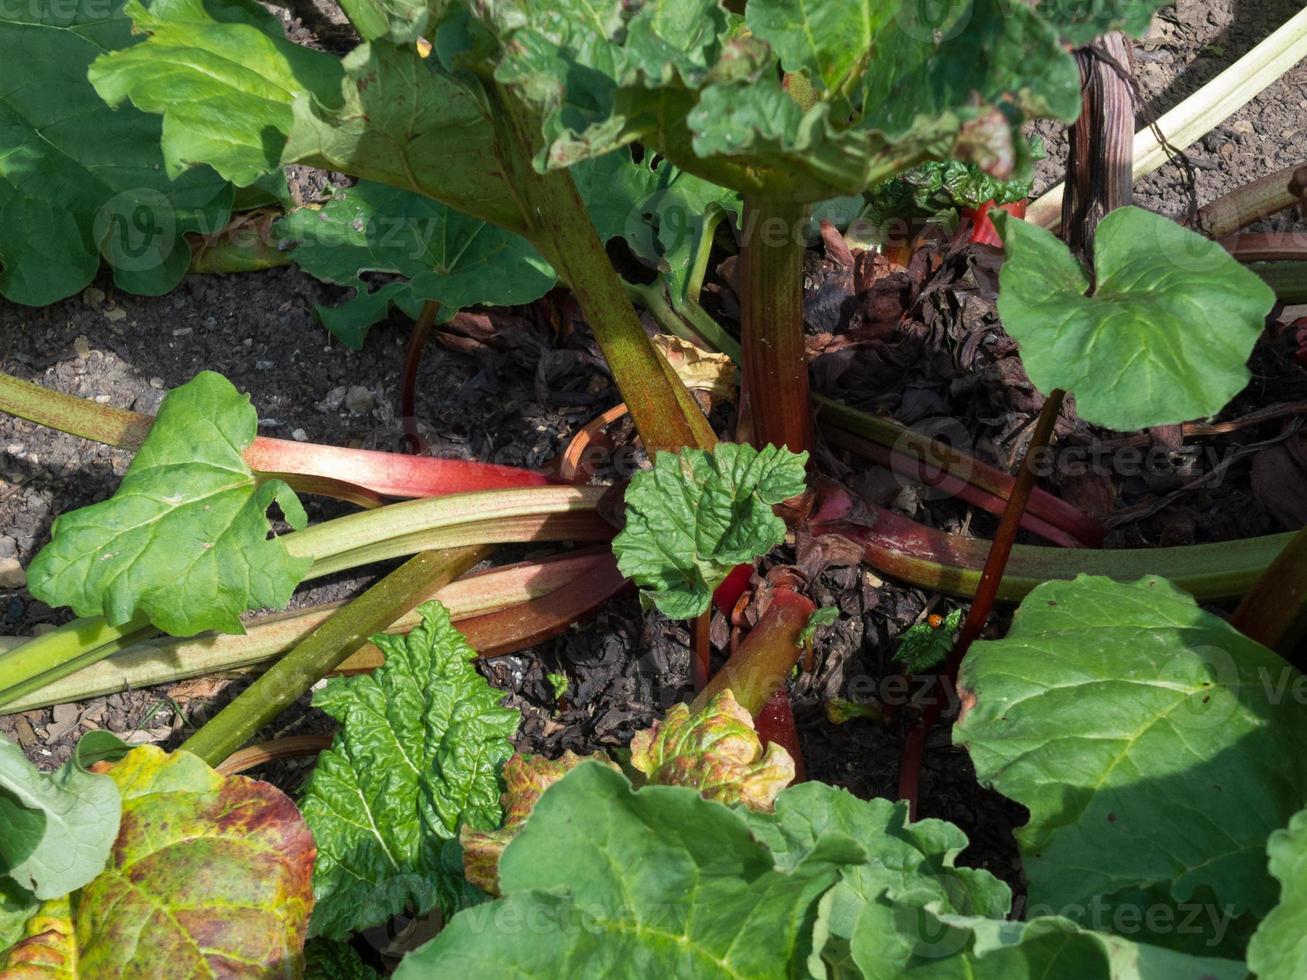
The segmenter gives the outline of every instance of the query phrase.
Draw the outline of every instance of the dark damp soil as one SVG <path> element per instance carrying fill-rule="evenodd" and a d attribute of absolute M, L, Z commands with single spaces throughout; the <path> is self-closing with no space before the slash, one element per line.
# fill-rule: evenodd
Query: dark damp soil
<path fill-rule="evenodd" d="M 316 320 L 314 306 L 337 302 L 345 292 L 292 268 L 247 275 L 190 277 L 171 295 L 154 298 L 118 294 L 106 277 L 77 297 L 40 310 L 0 303 L 0 369 L 56 390 L 151 414 L 167 391 L 203 369 L 219 370 L 253 398 L 261 435 L 397 451 L 404 445 L 397 391 L 409 324 L 398 314 L 374 329 L 362 351 L 344 349 Z M 954 425 L 978 455 L 1008 468 L 1019 456 L 1040 403 L 994 313 L 995 256 L 982 248 L 947 254 L 941 244 L 904 271 L 857 277 L 813 248 L 807 282 L 810 349 L 817 388 L 915 425 Z M 1052 476 L 1045 485 L 1093 514 L 1112 515 L 1109 543 L 1119 546 L 1178 544 L 1266 533 L 1307 522 L 1307 447 L 1298 431 L 1307 394 L 1307 372 L 1293 361 L 1288 336 L 1263 342 L 1253 358 L 1255 382 L 1222 416 L 1227 432 L 1114 435 L 1094 431 L 1066 410 L 1057 430 L 1063 446 L 1108 446 L 1104 472 Z M 611 379 L 565 297 L 555 294 L 532 306 L 484 318 L 494 337 L 448 336 L 428 346 L 422 363 L 417 418 L 430 454 L 535 467 L 547 465 L 584 423 L 619 400 Z M 809 775 L 866 796 L 896 796 L 902 739 L 916 715 L 910 699 L 919 682 L 904 682 L 890 656 L 898 636 L 912 624 L 956 604 L 946 597 L 887 581 L 867 568 L 831 567 L 816 578 L 813 597 L 842 610 L 838 622 L 818 634 L 813 664 L 791 684 Z M 629 595 L 550 643 L 483 663 L 484 672 L 523 713 L 519 747 L 548 753 L 620 746 L 688 691 L 688 636 L 684 625 L 645 614 Z M 28 635 L 64 622 L 68 612 L 48 609 L 22 588 L 22 569 L 45 542 L 55 515 L 110 496 L 129 459 L 127 454 L 0 415 L 0 636 Z M 65 761 L 80 734 L 99 727 L 133 740 L 176 745 L 249 682 L 237 676 L 204 678 L 0 717 L 0 729 L 45 768 Z M 1153 110 L 1160 113 L 1194 90 L 1294 12 L 1293 0 L 1194 2 L 1168 7 L 1137 51 L 1137 76 Z M 1307 158 L 1307 65 L 1301 65 L 1190 151 L 1200 204 L 1261 173 Z M 951 746 L 947 722 L 929 741 L 921 782 L 921 813 L 959 823 L 973 843 L 962 858 L 1022 887 L 1012 829 L 1026 819 L 1020 807 L 977 785 L 966 752 Z M 930 494 L 840 450 L 821 449 L 825 469 L 872 500 L 949 531 L 987 536 L 995 526 L 991 516 Z M 1170 165 L 1140 184 L 1137 203 L 1176 216 L 1187 208 L 1181 169 Z M 291 34 L 349 46 L 329 7 L 318 4 L 290 20 Z M 304 589 L 297 604 L 345 598 L 364 588 L 381 569 L 366 569 Z M 331 724 L 304 699 L 261 736 L 330 732 Z M 889 706 L 890 720 L 829 721 L 823 705 L 834 697 Z M 719 265 L 705 300 L 730 322 L 735 308 L 728 261 Z M 1155 472 L 1123 465 L 1121 450 L 1175 449 L 1185 448 Z M 256 772 L 294 793 L 310 763 L 276 762 Z M 1039 169 L 1042 186 L 1060 179 L 1064 138 L 1045 127 L 1051 156 Z M 320 192 L 329 175 L 295 174 L 297 189 L 307 199 Z M 308 498 L 310 518 L 333 516 L 342 505 Z M 1303 228 L 1300 215 L 1286 212 L 1265 226 Z M 521 560 L 530 549 L 503 549 L 495 561 Z M 558 699 L 548 675 L 565 674 L 566 693 Z M 1269 419 L 1252 414 L 1286 404 L 1291 408 Z M 718 617 L 713 637 L 724 640 L 730 628 Z M 989 631 L 999 636 L 1006 625 L 1001 614 Z"/>

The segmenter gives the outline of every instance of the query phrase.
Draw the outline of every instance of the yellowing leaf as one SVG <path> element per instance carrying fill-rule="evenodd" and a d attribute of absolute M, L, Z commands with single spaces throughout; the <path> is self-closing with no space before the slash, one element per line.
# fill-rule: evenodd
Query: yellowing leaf
<path fill-rule="evenodd" d="M 795 778 L 794 762 L 782 746 L 772 742 L 764 751 L 749 712 L 738 704 L 729 688 L 713 698 L 703 710 L 692 715 L 687 704 L 677 704 L 650 728 L 636 733 L 631 742 L 631 764 L 656 784 L 697 788 L 705 798 L 727 804 L 742 803 L 754 810 L 770 811 L 778 793 Z"/>

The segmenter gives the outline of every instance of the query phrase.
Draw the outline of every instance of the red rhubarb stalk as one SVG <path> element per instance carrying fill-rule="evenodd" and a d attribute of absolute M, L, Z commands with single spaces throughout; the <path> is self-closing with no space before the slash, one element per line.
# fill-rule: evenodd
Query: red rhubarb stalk
<path fill-rule="evenodd" d="M 975 597 L 944 669 L 939 675 L 936 693 L 919 722 L 908 734 L 902 756 L 898 798 L 908 801 L 910 819 L 917 820 L 918 813 L 920 772 L 926 739 L 937 721 L 956 686 L 956 677 L 963 658 L 988 621 L 1020 526 L 1020 518 L 1037 479 L 1032 458 L 1049 444 L 1065 392 L 1055 388 L 1047 398 L 1038 417 L 1027 452 L 988 554 Z"/>

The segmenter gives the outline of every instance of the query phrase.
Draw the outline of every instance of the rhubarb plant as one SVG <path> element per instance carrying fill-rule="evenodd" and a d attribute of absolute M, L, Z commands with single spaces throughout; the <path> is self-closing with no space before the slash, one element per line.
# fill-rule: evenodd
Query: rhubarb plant
<path fill-rule="evenodd" d="M 612 542 L 620 569 L 642 588 L 642 598 L 671 618 L 690 619 L 708 610 L 714 591 L 737 565 L 752 562 L 784 540 L 785 524 L 771 508 L 805 490 L 807 454 L 770 446 L 758 451 L 747 445 L 721 443 L 711 452 L 692 449 L 656 455 L 652 468 L 635 473 L 626 492 L 626 527 Z"/>

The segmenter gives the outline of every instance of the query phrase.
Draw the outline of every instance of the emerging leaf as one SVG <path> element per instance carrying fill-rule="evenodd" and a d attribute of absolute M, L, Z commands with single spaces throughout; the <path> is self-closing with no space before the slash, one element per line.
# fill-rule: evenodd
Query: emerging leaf
<path fill-rule="evenodd" d="M 120 798 L 112 779 L 83 770 L 72 759 L 56 773 L 41 773 L 28 761 L 20 747 L 0 736 L 0 872 L 42 900 L 58 898 L 86 884 L 102 871 L 119 828 Z M 20 895 L 5 896 L 9 904 L 23 905 Z"/>
<path fill-rule="evenodd" d="M 448 611 L 436 601 L 419 607 L 424 621 L 407 636 L 380 635 L 371 640 L 385 653 L 385 663 L 372 674 L 334 679 L 314 697 L 314 704 L 342 723 L 331 748 L 320 755 L 301 802 L 319 847 L 314 879 L 317 902 L 312 933 L 336 939 L 381 922 L 410 906 L 422 913 L 438 905 L 448 915 L 468 901 L 457 859 L 451 860 L 445 846 L 457 836 L 460 825 L 495 826 L 500 820 L 498 767 L 513 753 L 510 739 L 518 725 L 518 712 L 499 706 L 502 695 L 474 670 L 475 651 L 451 624 Z"/>
<path fill-rule="evenodd" d="M 1279 901 L 1259 926 L 1248 947 L 1248 966 L 1260 980 L 1295 980 L 1307 974 L 1307 899 L 1307 809 L 1294 814 L 1287 827 L 1273 832 L 1267 843 L 1270 873 L 1280 882 Z"/>
<path fill-rule="evenodd" d="M 1043 228 L 999 215 L 1007 259 L 1000 274 L 999 312 L 1006 331 L 1021 344 L 1021 360 L 1035 385 L 1045 393 L 1059 387 L 1075 395 L 1078 414 L 1088 421 L 1121 431 L 1211 417 L 1245 387 L 1250 376 L 1246 362 L 1276 299 L 1273 290 L 1254 273 L 1238 264 L 1220 245 L 1161 216 L 1132 206 L 1109 213 L 1098 226 L 1094 246 L 1094 280 L 1090 279 L 1064 244 Z"/>
<path fill-rule="evenodd" d="M 612 541 L 620 570 L 643 589 L 642 595 L 671 619 L 691 619 L 708 609 L 712 593 L 736 565 L 751 562 L 784 540 L 785 523 L 772 512 L 772 506 L 804 491 L 807 454 L 767 445 L 761 452 L 747 445 L 719 443 L 711 453 L 686 447 L 679 454 L 658 453 L 652 469 L 635 473 L 626 492 L 626 528 Z"/>
<path fill-rule="evenodd" d="M 697 789 L 705 798 L 729 805 L 739 803 L 755 810 L 770 811 L 777 794 L 795 778 L 794 761 L 780 744 L 771 743 L 764 750 L 748 711 L 737 704 L 729 688 L 713 698 L 704 709 L 692 716 L 687 704 L 677 703 L 653 727 L 637 732 L 630 743 L 631 764 L 656 785 L 685 786 Z"/>
<path fill-rule="evenodd" d="M 936 625 L 928 621 L 915 624 L 905 631 L 892 658 L 903 664 L 906 672 L 915 673 L 928 670 L 944 662 L 948 657 L 953 645 L 955 635 L 960 626 L 962 614 L 961 609 L 954 609 Z"/>
<path fill-rule="evenodd" d="M 166 753 L 152 746 L 137 748 L 107 773 L 122 795 L 122 823 L 106 869 L 74 894 L 46 902 L 27 925 L 25 938 L 8 953 L 7 967 L 43 962 L 71 976 L 100 977 L 159 975 L 163 963 L 169 976 L 242 975 L 268 977 L 297 977 L 312 899 L 310 877 L 314 854 L 313 838 L 289 799 L 270 785 L 238 776 L 223 777 L 186 752 Z"/>
<path fill-rule="evenodd" d="M 1282 750 L 1307 741 L 1307 719 L 1296 702 L 1276 694 L 1302 678 L 1289 664 L 1218 619 L 1162 578 L 1145 578 L 1129 584 L 1083 575 L 1072 582 L 1048 582 L 1026 596 L 1005 639 L 976 644 L 964 663 L 960 683 L 970 706 L 954 729 L 956 742 L 968 748 L 980 780 L 1029 808 L 1030 822 L 1017 832 L 1032 904 L 1058 909 L 1084 908 L 1092 899 L 1108 914 L 1127 889 L 1154 889 L 1160 903 L 1189 901 L 1198 889 L 1208 889 L 1228 913 L 1264 915 L 1276 901 L 1277 887 L 1265 870 L 1264 841 L 1300 808 L 1307 771 L 1305 755 Z M 1222 808 L 1218 821 L 1194 802 L 1212 795 L 1238 803 Z"/>
<path fill-rule="evenodd" d="M 499 895 L 498 864 L 504 850 L 524 825 L 544 791 L 581 763 L 589 760 L 617 769 L 606 755 L 599 753 L 582 756 L 567 749 L 557 761 L 533 754 L 514 754 L 503 767 L 505 788 L 501 801 L 505 817 L 501 828 L 494 830 L 478 830 L 466 824 L 460 829 L 465 874 L 468 880 L 490 894 Z"/>
<path fill-rule="evenodd" d="M 191 254 L 183 236 L 190 232 L 214 233 L 228 221 L 234 189 L 207 167 L 169 176 L 162 171 L 159 120 L 138 110 L 112 111 L 87 81 L 87 68 L 102 52 L 129 50 L 134 40 L 120 0 L 99 3 L 36 3 L 5 6 L 0 17 L 0 114 L 0 295 L 12 301 L 39 307 L 77 293 L 92 281 L 103 257 L 114 269 L 114 285 L 131 292 L 159 296 L 177 285 L 188 266 Z"/>
<path fill-rule="evenodd" d="M 844 866 L 861 861 L 862 850 L 843 833 L 826 833 L 782 871 L 738 811 L 702 799 L 696 791 L 681 787 L 653 786 L 634 792 L 622 774 L 594 763 L 573 770 L 541 796 L 530 819 L 502 856 L 499 879 L 505 898 L 461 911 L 435 940 L 406 958 L 395 975 L 403 980 L 439 975 L 465 978 L 556 975 L 562 962 L 574 976 L 722 977 L 782 978 L 791 975 L 787 965 L 804 943 L 811 906 Z M 501 928 L 507 922 L 530 923 L 530 928 Z"/>
<path fill-rule="evenodd" d="M 166 395 L 156 420 L 112 499 L 59 516 L 54 523 L 51 542 L 34 559 L 28 571 L 31 593 L 53 606 L 69 605 L 81 616 L 103 614 L 111 625 L 120 625 L 142 614 L 164 632 L 183 637 L 207 630 L 243 633 L 239 615 L 250 608 L 284 607 L 312 561 L 290 557 L 282 541 L 273 536 L 266 512 L 275 501 L 293 528 L 302 528 L 307 520 L 298 498 L 283 481 L 258 479 L 242 456 L 257 434 L 257 411 L 223 376 L 207 371 Z"/>
<path fill-rule="evenodd" d="M 415 193 L 363 180 L 349 189 L 337 189 L 325 207 L 296 209 L 278 223 L 277 230 L 293 248 L 295 262 L 318 279 L 355 287 L 357 296 L 334 308 L 318 307 L 318 313 L 332 332 L 351 348 L 360 349 L 370 326 L 384 318 L 393 303 L 415 317 L 426 300 L 439 302 L 438 322 L 446 322 L 465 307 L 480 304 L 505 306 L 530 302 L 551 289 L 556 279 L 552 270 L 527 241 Z M 371 291 L 361 275 L 365 272 L 388 272 L 408 278 Z"/>

